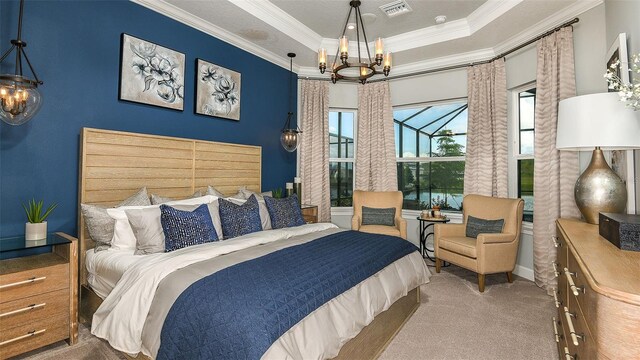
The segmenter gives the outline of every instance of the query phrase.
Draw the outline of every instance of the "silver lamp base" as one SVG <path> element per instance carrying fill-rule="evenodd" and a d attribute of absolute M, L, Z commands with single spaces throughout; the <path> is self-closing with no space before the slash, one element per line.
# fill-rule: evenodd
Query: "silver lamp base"
<path fill-rule="evenodd" d="M 624 213 L 626 208 L 627 196 L 627 191 L 626 186 L 622 179 L 609 167 L 600 148 L 597 146 L 593 152 L 591 161 L 587 168 L 580 176 L 575 184 L 574 193 L 576 203 L 586 221 L 591 224 L 599 224 L 599 212 Z"/>

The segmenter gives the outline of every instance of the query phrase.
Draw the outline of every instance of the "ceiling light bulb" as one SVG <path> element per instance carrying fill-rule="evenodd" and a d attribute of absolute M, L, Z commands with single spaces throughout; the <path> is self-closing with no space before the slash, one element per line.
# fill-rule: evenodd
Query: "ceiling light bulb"
<path fill-rule="evenodd" d="M 347 25 L 347 29 L 352 30 L 354 30 L 356 26 L 355 23 L 350 23 Z"/>
<path fill-rule="evenodd" d="M 446 16 L 444 15 L 438 15 L 440 16 L 436 16 L 435 19 L 436 24 L 442 24 L 446 22 Z"/>

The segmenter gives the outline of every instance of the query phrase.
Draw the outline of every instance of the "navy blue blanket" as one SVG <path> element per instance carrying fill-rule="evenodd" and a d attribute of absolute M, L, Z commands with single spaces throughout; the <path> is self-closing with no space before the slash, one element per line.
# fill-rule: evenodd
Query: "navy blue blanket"
<path fill-rule="evenodd" d="M 413 244 L 397 237 L 370 234 L 353 231 L 346 231 L 329 235 L 307 243 L 286 248 L 224 269 L 201 279 L 190 286 L 178 297 L 166 317 L 161 334 L 161 343 L 157 359 L 259 359 L 278 338 L 306 316 L 322 305 L 378 272 L 391 263 L 417 250 Z"/>

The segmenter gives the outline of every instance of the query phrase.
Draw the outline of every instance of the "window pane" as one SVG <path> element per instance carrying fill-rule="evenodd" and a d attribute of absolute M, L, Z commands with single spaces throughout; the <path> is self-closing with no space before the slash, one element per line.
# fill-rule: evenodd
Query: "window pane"
<path fill-rule="evenodd" d="M 395 146 L 396 158 L 400 157 L 400 134 L 399 132 L 400 126 L 399 124 L 394 122 L 395 143 Z"/>
<path fill-rule="evenodd" d="M 354 158 L 354 113 L 350 112 L 329 112 L 329 154 L 330 158 Z"/>
<path fill-rule="evenodd" d="M 533 155 L 534 153 L 534 131 L 532 130 L 528 130 L 526 131 L 521 131 L 520 134 L 520 154 L 528 154 Z"/>
<path fill-rule="evenodd" d="M 417 194 L 417 190 L 416 171 L 418 163 L 412 162 L 399 162 L 397 167 L 398 181 L 398 189 L 403 192 L 403 209 L 419 209 Z"/>
<path fill-rule="evenodd" d="M 520 119 L 520 129 L 534 129 L 535 101 L 535 90 L 529 90 L 524 92 L 519 93 Z"/>
<path fill-rule="evenodd" d="M 525 203 L 523 221 L 533 221 L 533 203 L 534 205 L 533 188 L 534 159 L 518 160 L 518 197 L 523 199 Z"/>
<path fill-rule="evenodd" d="M 402 149 L 403 152 L 402 157 L 416 157 L 416 132 L 413 130 L 405 126 L 402 126 L 402 140 L 403 144 Z"/>
<path fill-rule="evenodd" d="M 353 162 L 329 162 L 330 174 L 330 184 L 331 206 L 352 206 L 353 186 Z"/>
<path fill-rule="evenodd" d="M 438 133 L 438 135 L 434 136 L 433 141 L 434 152 L 433 157 L 454 156 L 464 156 L 466 153 L 465 149 L 466 145 L 466 135 L 450 135 L 450 132 L 443 130 Z"/>
<path fill-rule="evenodd" d="M 432 162 L 430 174 L 431 181 L 430 188 L 431 193 L 430 196 L 431 200 L 430 205 L 438 204 L 443 210 L 456 211 L 462 210 L 462 204 L 465 161 L 450 161 L 448 162 Z"/>
<path fill-rule="evenodd" d="M 329 158 L 338 158 L 338 146 L 339 148 L 338 141 L 338 112 L 329 112 Z"/>
<path fill-rule="evenodd" d="M 430 155 L 430 138 L 426 134 L 420 133 L 419 133 L 419 156 L 422 157 L 429 157 Z"/>

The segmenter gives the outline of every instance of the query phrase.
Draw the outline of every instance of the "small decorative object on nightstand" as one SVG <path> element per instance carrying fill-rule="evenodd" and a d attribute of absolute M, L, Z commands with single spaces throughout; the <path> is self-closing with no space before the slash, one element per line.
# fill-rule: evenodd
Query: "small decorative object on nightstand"
<path fill-rule="evenodd" d="M 77 239 L 62 233 L 49 233 L 45 241 L 31 242 L 22 237 L 0 239 L 0 253 L 17 251 L 46 246 L 52 246 L 53 252 L 4 260 L 0 261 L 0 334 L 0 359 L 5 359 L 65 339 L 71 346 L 77 342 L 78 334 L 77 316 L 78 312 L 77 272 L 78 268 L 78 246 Z"/>
<path fill-rule="evenodd" d="M 317 223 L 318 221 L 318 207 L 315 205 L 310 205 L 302 204 L 301 207 L 302 214 L 304 219 L 307 223 Z"/>

